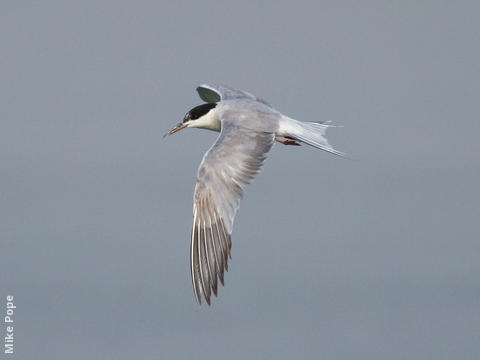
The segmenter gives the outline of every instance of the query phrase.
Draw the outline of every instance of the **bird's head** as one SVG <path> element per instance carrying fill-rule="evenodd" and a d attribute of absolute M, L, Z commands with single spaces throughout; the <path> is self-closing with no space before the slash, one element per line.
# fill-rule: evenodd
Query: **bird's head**
<path fill-rule="evenodd" d="M 187 127 L 202 127 L 209 128 L 209 124 L 212 122 L 211 115 L 210 111 L 216 107 L 217 103 L 206 103 L 195 107 L 188 111 L 184 117 L 181 123 L 177 124 L 174 128 L 164 135 L 164 138 Z"/>

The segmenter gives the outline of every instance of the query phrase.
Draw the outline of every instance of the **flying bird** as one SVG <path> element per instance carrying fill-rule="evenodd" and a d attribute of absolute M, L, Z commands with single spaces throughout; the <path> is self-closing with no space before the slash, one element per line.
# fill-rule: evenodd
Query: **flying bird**
<path fill-rule="evenodd" d="M 200 128 L 220 132 L 216 141 L 204 156 L 198 170 L 196 185 L 194 190 L 193 223 L 191 238 L 190 258 L 193 289 L 196 300 L 200 305 L 203 297 L 210 306 L 212 291 L 217 297 L 218 279 L 224 286 L 224 270 L 228 272 L 228 260 L 231 256 L 231 235 L 234 218 L 243 194 L 243 187 L 251 181 L 260 171 L 267 154 L 276 141 L 285 145 L 297 146 L 304 143 L 336 155 L 344 155 L 330 146 L 324 134 L 330 125 L 324 122 L 301 122 L 282 114 L 265 101 L 247 92 L 220 85 L 209 85 L 203 84 L 196 89 L 204 103 L 189 110 L 181 122 L 163 136 L 166 137 L 185 128 Z"/>

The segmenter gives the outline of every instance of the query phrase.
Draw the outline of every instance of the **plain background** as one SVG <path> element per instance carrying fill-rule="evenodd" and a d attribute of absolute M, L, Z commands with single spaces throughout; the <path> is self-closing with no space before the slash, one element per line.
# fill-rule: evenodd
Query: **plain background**
<path fill-rule="evenodd" d="M 480 7 L 476 1 L 234 1 L 130 1 L 2 1 L 0 7 L 0 271 L 1 315 L 5 312 L 6 294 L 15 296 L 15 359 L 467 359 L 480 359 L 479 121 Z M 275 146 L 254 184 L 248 187 L 234 226 L 232 259 L 225 286 L 210 307 L 194 303 L 189 270 L 189 240 L 192 217 L 192 197 L 198 163 L 217 135 L 209 131 L 186 130 L 165 140 L 160 137 L 200 102 L 194 87 L 204 83 L 224 83 L 260 95 L 284 113 L 302 121 L 329 120 L 344 127 L 329 130 L 330 143 L 356 160 L 345 160 L 312 148 Z"/>

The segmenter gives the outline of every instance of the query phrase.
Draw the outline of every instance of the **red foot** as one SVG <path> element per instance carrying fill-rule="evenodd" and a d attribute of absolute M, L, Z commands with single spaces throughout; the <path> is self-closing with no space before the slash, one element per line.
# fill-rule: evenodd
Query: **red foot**
<path fill-rule="evenodd" d="M 300 146 L 300 143 L 299 143 L 294 140 L 280 140 L 280 139 L 276 137 L 275 140 L 276 141 L 285 145 L 289 145 Z"/>

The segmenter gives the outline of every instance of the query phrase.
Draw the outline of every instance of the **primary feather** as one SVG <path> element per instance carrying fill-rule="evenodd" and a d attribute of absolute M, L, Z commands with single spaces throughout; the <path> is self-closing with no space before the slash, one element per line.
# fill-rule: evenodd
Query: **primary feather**
<path fill-rule="evenodd" d="M 217 278 L 224 283 L 224 270 L 228 270 L 228 259 L 231 247 L 231 235 L 234 218 L 243 194 L 243 186 L 248 183 L 260 170 L 266 155 L 274 143 L 274 134 L 267 132 L 254 132 L 236 125 L 228 120 L 222 120 L 222 129 L 217 141 L 205 155 L 199 167 L 196 186 L 195 186 L 193 211 L 194 215 L 191 244 L 191 266 L 192 280 L 196 300 L 201 304 L 202 294 L 210 305 L 211 290 L 217 295 Z"/>

